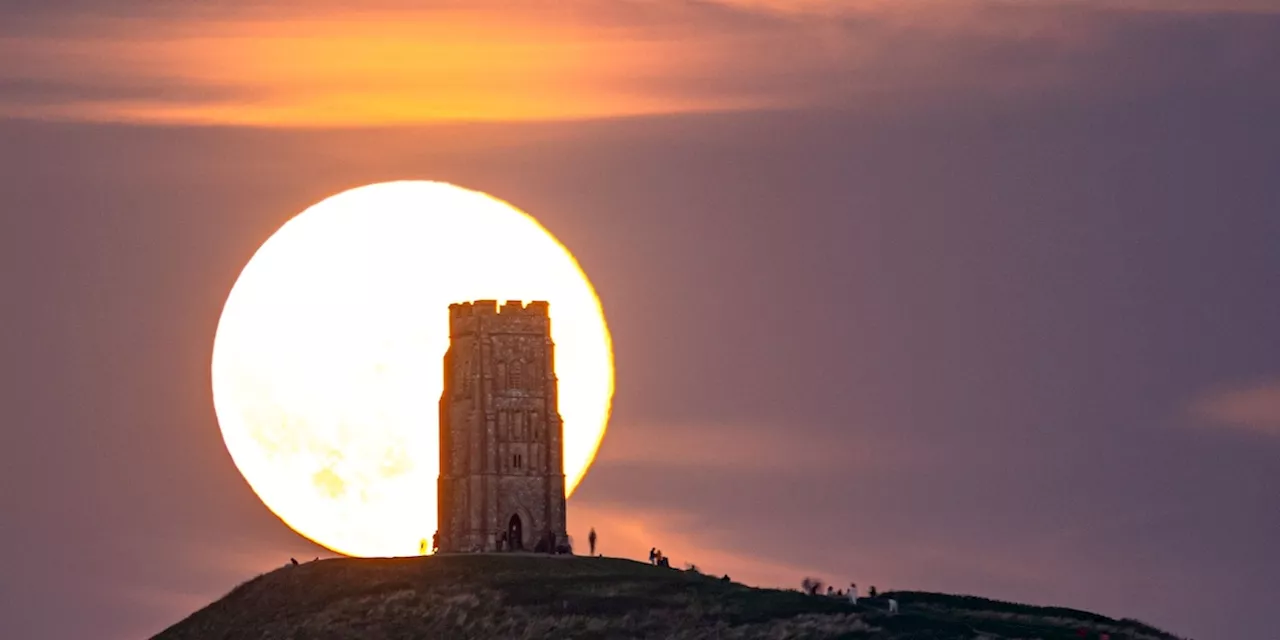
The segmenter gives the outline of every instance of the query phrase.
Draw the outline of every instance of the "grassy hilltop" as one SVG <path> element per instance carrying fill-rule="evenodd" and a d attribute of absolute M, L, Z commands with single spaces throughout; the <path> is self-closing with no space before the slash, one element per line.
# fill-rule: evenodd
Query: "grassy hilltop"
<path fill-rule="evenodd" d="M 689 571 L 661 568 L 624 559 L 498 554 L 386 559 L 329 559 L 278 569 L 236 587 L 231 593 L 157 635 L 154 640 L 279 639 L 335 640 L 339 639 L 568 638 L 762 638 L 971 639 L 1038 638 L 1048 640 L 1079 640 L 1079 628 L 1089 629 L 1088 638 L 1163 640 L 1173 636 L 1142 624 L 1069 609 L 1026 606 L 977 598 L 913 592 L 896 592 L 901 613 L 889 616 L 884 596 L 855 606 L 844 600 L 781 590 L 751 588 Z"/>

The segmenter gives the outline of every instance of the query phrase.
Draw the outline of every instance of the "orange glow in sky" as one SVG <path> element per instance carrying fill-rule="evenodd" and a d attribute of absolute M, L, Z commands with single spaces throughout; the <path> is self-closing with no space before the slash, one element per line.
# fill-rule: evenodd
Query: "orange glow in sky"
<path fill-rule="evenodd" d="M 0 38 L 0 55 L 45 70 L 42 82 L 82 83 L 87 67 L 98 83 L 118 89 L 53 105 L 0 105 L 1 115 L 65 119 L 279 126 L 389 125 L 445 121 L 515 121 L 594 118 L 735 108 L 735 100 L 702 97 L 660 87 L 675 66 L 686 72 L 712 66 L 714 61 L 696 45 L 640 36 L 625 29 L 577 23 L 562 15 L 552 19 L 529 13 L 507 17 L 478 12 L 432 12 L 426 13 L 361 13 L 323 17 L 253 18 L 234 20 L 118 20 L 54 37 Z M 76 69 L 75 77 L 59 77 L 64 69 Z"/>

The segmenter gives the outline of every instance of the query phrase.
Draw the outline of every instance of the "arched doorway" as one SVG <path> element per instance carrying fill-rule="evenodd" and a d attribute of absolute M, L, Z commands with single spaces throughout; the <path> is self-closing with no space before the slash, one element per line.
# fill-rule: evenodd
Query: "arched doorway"
<path fill-rule="evenodd" d="M 510 550 L 523 550 L 522 523 L 518 515 L 512 515 L 509 521 L 507 535 L 508 542 Z"/>

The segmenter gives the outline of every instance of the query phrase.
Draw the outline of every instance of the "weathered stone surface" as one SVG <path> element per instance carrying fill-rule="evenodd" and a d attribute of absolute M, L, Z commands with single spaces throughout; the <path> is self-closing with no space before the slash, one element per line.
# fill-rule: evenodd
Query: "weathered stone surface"
<path fill-rule="evenodd" d="M 562 423 L 557 406 L 557 382 L 554 372 L 554 347 L 551 337 L 548 303 L 509 301 L 500 307 L 492 300 L 450 305 L 450 346 L 444 359 L 444 385 L 440 405 L 440 473 L 438 491 L 438 550 L 444 552 L 490 551 L 498 549 L 505 534 L 507 548 L 533 550 L 545 539 L 557 546 L 567 543 Z"/>

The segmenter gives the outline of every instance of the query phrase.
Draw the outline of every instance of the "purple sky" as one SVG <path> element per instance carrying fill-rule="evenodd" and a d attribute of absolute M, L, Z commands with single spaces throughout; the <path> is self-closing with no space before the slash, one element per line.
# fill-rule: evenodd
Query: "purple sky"
<path fill-rule="evenodd" d="M 921 2 L 901 11 L 774 12 L 765 1 L 659 11 L 663 3 L 573 15 L 574 23 L 669 45 L 689 66 L 627 64 L 643 116 L 610 102 L 630 81 L 588 68 L 565 96 L 587 95 L 598 114 L 565 120 L 361 127 L 197 126 L 210 113 L 254 120 L 252 86 L 223 86 L 197 73 L 162 75 L 111 47 L 148 39 L 130 30 L 155 18 L 141 1 L 42 3 L 0 0 L 0 63 L 0 260 L 4 426 L 0 428 L 0 638 L 144 638 L 286 558 L 323 554 L 270 515 L 242 480 L 224 449 L 212 412 L 208 368 L 214 328 L 229 289 L 253 250 L 287 219 L 324 196 L 364 183 L 403 178 L 439 179 L 498 195 L 536 216 L 571 249 L 598 289 L 614 336 L 618 373 L 614 415 L 597 463 L 569 504 L 571 534 L 596 526 L 606 553 L 639 557 L 655 543 L 675 559 L 752 583 L 795 586 L 803 576 L 1076 607 L 1142 620 L 1197 639 L 1271 639 L 1280 580 L 1280 84 L 1280 10 L 1265 3 L 1173 3 L 1179 10 L 1153 11 L 1147 2 L 1048 2 L 1033 11 L 987 2 Z M 94 46 L 135 65 L 99 73 Z M 188 109 L 171 118 L 155 105 L 172 103 Z"/>

